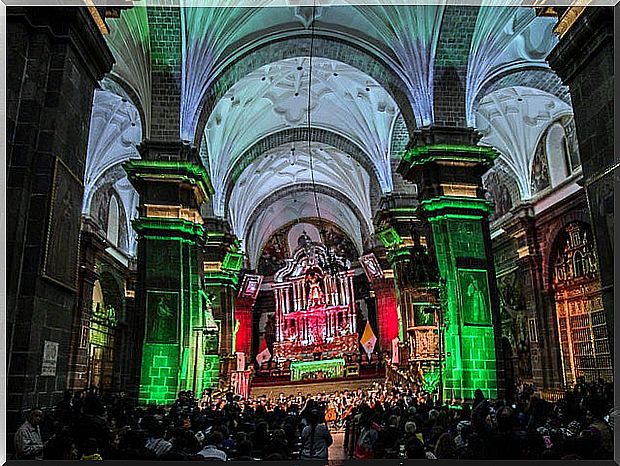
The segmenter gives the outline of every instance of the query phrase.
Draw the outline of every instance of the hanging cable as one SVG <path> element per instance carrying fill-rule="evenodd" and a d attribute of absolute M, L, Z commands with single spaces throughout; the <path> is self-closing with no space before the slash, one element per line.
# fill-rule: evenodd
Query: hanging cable
<path fill-rule="evenodd" d="M 314 173 L 313 161 L 313 157 L 311 145 L 312 136 L 311 135 L 311 99 L 312 77 L 312 69 L 314 45 L 316 10 L 316 0 L 314 0 L 312 10 L 311 35 L 311 40 L 309 54 L 309 70 L 308 91 L 307 114 L 308 136 L 308 146 L 309 160 L 311 175 L 311 180 L 314 199 L 316 210 L 320 228 L 322 229 L 323 223 L 319 205 Z"/>

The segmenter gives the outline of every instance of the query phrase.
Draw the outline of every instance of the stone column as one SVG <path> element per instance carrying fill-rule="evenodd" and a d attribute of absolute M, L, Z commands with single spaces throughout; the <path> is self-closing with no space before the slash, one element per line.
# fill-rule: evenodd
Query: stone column
<path fill-rule="evenodd" d="M 614 310 L 614 236 L 613 232 L 614 216 L 614 174 L 620 162 L 620 155 L 614 148 L 614 18 L 617 12 L 611 7 L 594 7 L 573 6 L 557 9 L 560 15 L 555 30 L 561 38 L 547 58 L 550 66 L 560 77 L 570 91 L 583 174 L 583 182 L 588 202 L 599 267 L 608 334 L 613 336 Z"/>
<path fill-rule="evenodd" d="M 6 78 L 7 150 L 6 216 L 7 220 L 7 432 L 12 433 L 23 421 L 23 411 L 33 406 L 52 407 L 60 400 L 67 383 L 72 326 L 77 303 L 79 244 L 83 184 L 93 93 L 97 84 L 112 67 L 113 57 L 103 37 L 105 23 L 104 10 L 73 7 L 3 7 L 6 14 L 7 74 Z M 45 347 L 56 348 L 45 371 L 42 366 Z"/>
<path fill-rule="evenodd" d="M 183 143 L 145 141 L 138 147 L 143 159 L 129 161 L 124 166 L 130 180 L 140 195 L 139 217 L 134 222 L 134 229 L 138 232 L 136 311 L 144 317 L 145 331 L 142 355 L 141 381 L 139 401 L 145 404 L 151 403 L 168 404 L 174 401 L 179 390 L 192 389 L 195 384 L 197 352 L 199 333 L 194 330 L 201 324 L 204 304 L 201 293 L 199 250 L 205 238 L 205 229 L 198 209 L 212 192 L 206 172 L 197 159 L 195 150 Z"/>
<path fill-rule="evenodd" d="M 387 279 L 385 278 L 372 282 L 372 287 L 374 291 L 377 305 L 377 309 L 379 328 L 379 343 L 380 349 L 384 352 L 390 352 L 392 339 L 399 337 L 398 318 L 396 307 L 396 291 L 393 279 Z"/>
<path fill-rule="evenodd" d="M 559 363 L 559 337 L 557 333 L 557 323 L 555 317 L 555 310 L 552 305 L 553 312 L 549 314 L 545 301 L 545 283 L 542 257 L 546 252 L 539 232 L 540 225 L 536 225 L 531 206 L 526 204 L 519 207 L 514 213 L 510 222 L 502 226 L 504 233 L 493 240 L 493 246 L 496 256 L 505 257 L 508 250 L 516 259 L 516 265 L 513 261 L 500 264 L 496 258 L 498 284 L 502 305 L 511 309 L 513 319 L 522 318 L 535 320 L 538 337 L 538 341 L 530 343 L 532 374 L 534 382 L 538 387 L 557 388 L 562 384 L 562 372 Z M 504 270 L 510 265 L 512 270 Z M 501 313 L 506 317 L 508 311 Z M 517 348 L 513 348 L 516 357 Z"/>
<path fill-rule="evenodd" d="M 240 271 L 243 265 L 243 256 L 240 252 L 238 239 L 231 232 L 228 224 L 220 219 L 209 217 L 204 219 L 207 241 L 202 250 L 201 259 L 204 266 L 203 273 L 203 285 L 206 293 L 213 295 L 216 299 L 213 308 L 213 315 L 219 326 L 219 346 L 208 355 L 206 363 L 210 370 L 204 382 L 204 387 L 213 386 L 223 377 L 230 378 L 234 364 L 231 362 L 236 359 L 234 333 L 236 322 L 235 298 L 237 293 Z M 273 355 L 273 341 L 268 341 L 270 351 Z"/>
<path fill-rule="evenodd" d="M 478 388 L 491 398 L 503 395 L 498 390 L 498 380 L 503 380 L 501 361 L 499 306 L 488 221 L 488 215 L 493 207 L 484 199 L 481 177 L 492 165 L 497 153 L 491 148 L 476 146 L 479 136 L 471 129 L 431 127 L 419 131 L 414 135 L 412 147 L 405 155 L 398 169 L 405 179 L 417 183 L 420 190 L 421 209 L 432 227 L 435 254 L 443 283 L 445 362 L 444 398 L 454 393 L 456 397 L 471 399 Z"/>
<path fill-rule="evenodd" d="M 97 255 L 104 251 L 106 246 L 105 239 L 96 234 L 96 229 L 87 227 L 91 223 L 85 220 L 85 225 L 81 232 L 80 247 L 79 296 L 78 304 L 75 312 L 69 358 L 68 388 L 75 390 L 87 388 L 88 349 L 88 338 L 92 309 L 92 301 L 94 286 L 99 277 L 96 268 Z"/>

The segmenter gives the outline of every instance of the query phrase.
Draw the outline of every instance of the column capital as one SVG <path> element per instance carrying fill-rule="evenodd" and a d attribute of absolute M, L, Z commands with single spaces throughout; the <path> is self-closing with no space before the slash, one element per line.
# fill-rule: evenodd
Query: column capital
<path fill-rule="evenodd" d="M 445 196 L 456 197 L 485 198 L 482 186 L 482 175 L 491 168 L 498 155 L 497 151 L 491 147 L 476 145 L 481 135 L 471 128 L 459 128 L 429 127 L 415 133 L 411 146 L 404 155 L 397 170 L 407 180 L 417 184 L 419 192 L 419 198 L 423 200 Z"/>
<path fill-rule="evenodd" d="M 89 79 L 94 84 L 102 80 L 111 69 L 115 61 L 112 53 L 106 42 L 103 33 L 109 31 L 104 20 L 95 9 L 83 7 L 81 8 L 72 6 L 64 7 L 55 6 L 50 8 L 13 6 L 5 11 L 8 22 L 22 21 L 30 28 L 50 34 L 56 41 L 68 44 L 75 52 L 83 63 Z"/>
<path fill-rule="evenodd" d="M 477 145 L 481 138 L 481 134 L 471 127 L 456 127 L 433 125 L 418 129 L 413 132 L 410 148 L 426 146 L 439 145 L 443 144 L 473 146 Z"/>
<path fill-rule="evenodd" d="M 145 139 L 136 147 L 143 160 L 181 161 L 190 162 L 201 166 L 201 163 L 197 148 L 193 145 L 185 141 L 179 140 L 170 140 L 170 141 L 151 139 Z"/>
<path fill-rule="evenodd" d="M 206 242 L 202 249 L 203 261 L 203 272 L 206 281 L 216 281 L 237 287 L 241 270 L 244 264 L 244 255 L 241 251 L 240 246 L 240 241 L 230 230 L 227 223 L 222 219 L 209 217 L 205 219 L 206 238 Z"/>
<path fill-rule="evenodd" d="M 143 198 L 144 194 L 148 199 L 142 200 L 142 204 L 151 202 L 158 203 L 180 203 L 199 205 L 205 202 L 214 192 L 210 179 L 206 170 L 201 164 L 194 161 L 186 160 L 140 159 L 132 159 L 122 165 L 130 181 Z M 146 189 L 149 184 L 163 188 L 163 183 L 175 183 L 188 190 L 193 190 L 195 195 L 194 203 L 191 199 L 162 199 L 158 193 L 152 193 Z"/>

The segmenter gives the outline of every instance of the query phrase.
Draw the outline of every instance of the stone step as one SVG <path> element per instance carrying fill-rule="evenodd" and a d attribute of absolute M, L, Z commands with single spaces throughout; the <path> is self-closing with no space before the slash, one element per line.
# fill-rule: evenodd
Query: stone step
<path fill-rule="evenodd" d="M 351 391 L 359 389 L 371 389 L 376 383 L 383 385 L 386 379 L 382 378 L 359 378 L 331 381 L 324 380 L 319 382 L 313 383 L 308 382 L 302 383 L 285 383 L 277 385 L 265 386 L 254 386 L 250 387 L 250 397 L 255 398 L 260 396 L 277 397 L 282 393 L 286 396 L 297 395 L 299 391 L 305 396 L 309 394 L 313 395 L 321 393 L 330 393 L 347 390 Z"/>

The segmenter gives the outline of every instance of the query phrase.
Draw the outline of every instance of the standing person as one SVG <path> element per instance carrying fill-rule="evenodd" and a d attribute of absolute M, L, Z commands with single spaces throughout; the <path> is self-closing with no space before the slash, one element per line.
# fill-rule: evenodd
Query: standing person
<path fill-rule="evenodd" d="M 43 412 L 37 408 L 33 408 L 28 412 L 26 420 L 17 431 L 14 438 L 16 455 L 16 459 L 43 460 L 43 455 L 44 445 L 41 438 L 40 425 L 43 419 Z"/>
<path fill-rule="evenodd" d="M 308 425 L 303 428 L 301 436 L 302 444 L 302 449 L 301 458 L 309 460 L 318 459 L 328 461 L 328 448 L 333 444 L 333 439 L 326 424 L 322 422 L 319 410 L 315 408 L 307 416 Z"/>
<path fill-rule="evenodd" d="M 369 417 L 364 420 L 360 420 L 360 422 L 363 426 L 355 446 L 353 457 L 355 459 L 373 459 L 375 456 L 374 448 L 378 438 L 378 425 Z"/>

